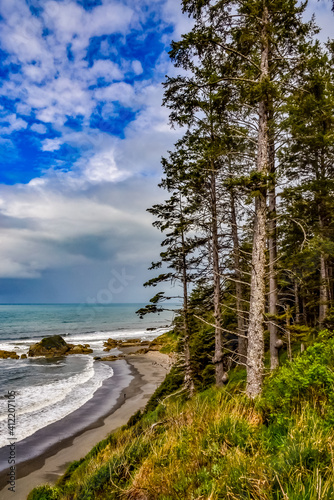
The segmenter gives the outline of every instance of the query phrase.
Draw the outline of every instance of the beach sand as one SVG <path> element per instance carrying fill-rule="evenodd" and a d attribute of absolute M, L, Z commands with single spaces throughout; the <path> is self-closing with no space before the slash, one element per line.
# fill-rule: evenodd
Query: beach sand
<path fill-rule="evenodd" d="M 116 402 L 110 409 L 106 408 L 107 414 L 92 422 L 92 409 L 96 404 L 105 403 L 108 399 L 108 383 L 96 393 L 88 405 L 84 405 L 78 413 L 74 412 L 57 423 L 40 430 L 31 437 L 29 443 L 29 449 L 38 448 L 38 443 L 44 443 L 43 451 L 37 456 L 30 457 L 28 452 L 27 460 L 17 465 L 15 493 L 8 490 L 8 484 L 4 487 L 6 480 L 6 471 L 2 473 L 2 478 L 0 496 L 1 500 L 25 500 L 29 492 L 38 485 L 47 483 L 52 484 L 64 473 L 69 463 L 83 457 L 100 441 L 113 431 L 125 424 L 134 413 L 145 406 L 151 395 L 164 379 L 172 364 L 171 359 L 166 355 L 152 351 L 145 354 L 131 354 L 136 349 L 124 348 L 123 352 L 127 354 L 126 361 L 130 367 L 133 378 L 128 386 L 123 389 Z M 48 433 L 55 432 L 55 425 L 64 426 L 70 430 L 73 425 L 73 435 L 66 438 L 55 444 L 51 445 L 45 449 Z M 88 417 L 86 430 L 75 434 L 75 418 L 82 418 L 84 411 Z M 123 359 L 114 363 L 124 363 Z"/>

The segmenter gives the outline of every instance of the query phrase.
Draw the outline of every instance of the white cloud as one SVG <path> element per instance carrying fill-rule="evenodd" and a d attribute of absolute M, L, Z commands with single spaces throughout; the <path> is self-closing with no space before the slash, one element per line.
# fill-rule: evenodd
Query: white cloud
<path fill-rule="evenodd" d="M 137 76 L 143 73 L 143 70 L 141 62 L 137 60 L 133 60 L 132 63 L 133 70 Z"/>
<path fill-rule="evenodd" d="M 6 122 L 10 124 L 9 125 L 0 127 L 0 133 L 3 135 L 10 135 L 12 132 L 22 130 L 27 128 L 27 122 L 22 119 L 15 114 L 9 114 L 2 119 Z"/>
<path fill-rule="evenodd" d="M 107 87 L 102 88 L 95 90 L 95 98 L 100 101 L 109 101 L 113 102 L 117 101 L 122 105 L 128 107 L 134 107 L 136 100 L 136 92 L 134 86 L 124 82 L 120 82 L 118 83 L 114 83 Z"/>
<path fill-rule="evenodd" d="M 38 133 L 39 134 L 45 134 L 47 132 L 47 128 L 46 126 L 42 124 L 35 123 L 31 125 L 30 129 L 33 131 Z"/>
<path fill-rule="evenodd" d="M 94 262 L 95 258 L 91 251 L 93 245 L 100 253 L 100 259 L 122 265 L 141 261 L 146 268 L 146 259 L 152 259 L 157 249 L 160 236 L 151 226 L 151 217 L 144 211 L 148 204 L 152 203 L 156 196 L 156 190 L 139 178 L 132 181 L 124 182 L 117 186 L 110 184 L 95 188 L 88 193 L 81 194 L 70 188 L 65 192 L 51 179 L 42 185 L 31 183 L 24 186 L 0 186 L 0 210 L 1 220 L 11 221 L 11 227 L 2 226 L 2 243 L 0 249 L 0 277 L 32 278 L 40 275 L 45 269 L 59 269 Z"/>
<path fill-rule="evenodd" d="M 48 151 L 50 152 L 58 150 L 61 146 L 63 141 L 61 139 L 55 138 L 57 139 L 45 139 L 42 144 L 42 151 Z"/>

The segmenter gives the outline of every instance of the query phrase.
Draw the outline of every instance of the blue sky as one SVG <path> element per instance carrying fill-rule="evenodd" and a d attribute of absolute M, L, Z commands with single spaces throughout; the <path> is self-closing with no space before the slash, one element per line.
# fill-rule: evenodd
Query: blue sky
<path fill-rule="evenodd" d="M 179 133 L 168 126 L 168 111 L 161 106 L 163 76 L 175 73 L 167 54 L 171 39 L 177 39 L 190 28 L 190 20 L 182 15 L 179 0 L 0 0 L 0 223 L 1 227 L 0 260 L 0 302 L 62 302 L 145 301 L 153 291 L 143 289 L 141 284 L 149 276 L 146 269 L 159 252 L 160 234 L 151 226 L 152 218 L 144 210 L 163 197 L 156 186 L 160 177 L 160 159 L 178 138 Z M 315 12 L 325 38 L 331 35 L 333 20 L 329 0 L 312 0 L 307 13 Z"/>

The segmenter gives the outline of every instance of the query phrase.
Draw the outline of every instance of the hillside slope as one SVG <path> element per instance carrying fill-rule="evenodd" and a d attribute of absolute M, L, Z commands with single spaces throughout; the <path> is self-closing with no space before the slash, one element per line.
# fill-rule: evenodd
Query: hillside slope
<path fill-rule="evenodd" d="M 321 500 L 334 498 L 334 340 L 328 333 L 321 336 L 322 340 L 310 347 L 292 363 L 288 363 L 267 378 L 262 397 L 253 402 L 243 395 L 244 372 L 237 369 L 231 374 L 229 385 L 222 389 L 210 388 L 187 400 L 182 392 L 163 400 L 154 409 L 137 415 L 124 427 L 97 445 L 83 460 L 73 463 L 55 487 L 42 486 L 30 493 L 29 500 L 120 499 L 157 500 L 186 499 L 258 499 Z M 175 388 L 171 382 L 175 375 L 174 369 L 163 385 Z M 148 407 L 152 409 L 155 395 Z"/>

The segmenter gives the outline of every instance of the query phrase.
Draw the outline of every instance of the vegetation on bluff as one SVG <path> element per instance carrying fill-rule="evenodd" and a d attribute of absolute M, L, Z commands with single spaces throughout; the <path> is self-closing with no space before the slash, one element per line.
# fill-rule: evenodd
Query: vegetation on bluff
<path fill-rule="evenodd" d="M 253 401 L 245 396 L 245 370 L 239 367 L 231 370 L 229 383 L 223 388 L 210 387 L 199 392 L 190 399 L 182 392 L 167 398 L 154 396 L 143 413 L 131 419 L 127 425 L 94 447 L 85 458 L 71 465 L 55 487 L 41 486 L 30 493 L 29 500 L 48 500 L 139 499 L 143 500 L 202 499 L 311 500 L 332 499 L 334 495 L 334 425 L 334 336 L 325 330 L 318 340 L 292 362 L 288 361 L 266 378 L 262 396 Z M 175 371 L 166 377 L 165 386 L 174 391 L 179 384 Z"/>

